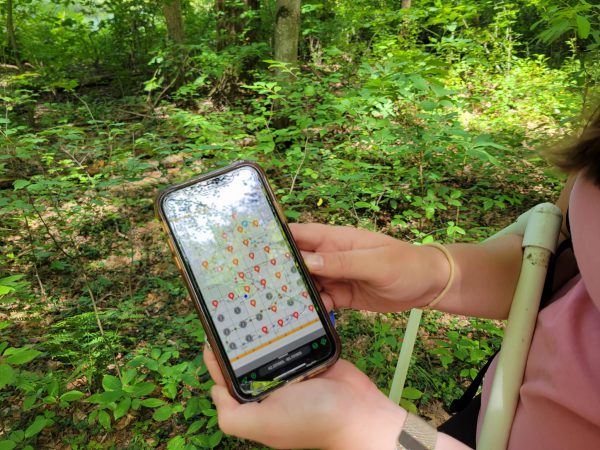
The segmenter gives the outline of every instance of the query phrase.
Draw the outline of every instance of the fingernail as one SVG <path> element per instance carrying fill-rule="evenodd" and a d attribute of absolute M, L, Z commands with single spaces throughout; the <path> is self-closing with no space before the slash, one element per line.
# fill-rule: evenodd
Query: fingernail
<path fill-rule="evenodd" d="M 309 269 L 315 270 L 319 270 L 323 268 L 324 264 L 324 260 L 322 256 L 316 253 L 310 253 L 312 254 L 307 254 L 305 257 L 305 262 L 307 265 Z"/>

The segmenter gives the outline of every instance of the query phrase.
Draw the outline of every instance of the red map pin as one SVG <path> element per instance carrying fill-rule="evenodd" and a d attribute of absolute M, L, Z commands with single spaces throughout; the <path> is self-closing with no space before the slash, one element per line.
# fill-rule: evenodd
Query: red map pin
<path fill-rule="evenodd" d="M 314 306 L 313 305 L 309 305 L 308 308 L 310 311 L 314 311 Z"/>
<path fill-rule="evenodd" d="M 277 305 L 273 305 L 272 304 L 271 309 L 273 312 L 277 312 Z"/>
<path fill-rule="evenodd" d="M 263 326 L 262 328 L 262 332 L 266 334 L 268 333 L 268 329 L 267 326 Z"/>
<path fill-rule="evenodd" d="M 212 304 L 215 308 L 218 307 L 219 302 L 216 300 L 212 300 Z"/>
<path fill-rule="evenodd" d="M 277 262 L 275 258 L 274 258 L 270 260 L 270 263 L 273 265 L 275 265 Z"/>
<path fill-rule="evenodd" d="M 259 265 L 255 265 L 254 267 L 254 271 L 258 273 L 261 271 L 259 270 L 261 270 Z"/>
<path fill-rule="evenodd" d="M 227 251 L 231 253 L 233 251 L 233 247 L 232 245 L 228 245 L 227 247 Z"/>
<path fill-rule="evenodd" d="M 247 293 L 251 292 L 250 291 L 250 286 L 246 285 L 245 287 L 244 285 L 244 291 Z"/>
<path fill-rule="evenodd" d="M 253 261 L 255 254 L 254 256 L 254 252 L 250 252 L 249 255 L 250 259 L 252 259 Z"/>
<path fill-rule="evenodd" d="M 204 268 L 207 269 L 208 267 L 208 261 L 204 260 L 206 261 L 204 261 L 201 263 Z"/>
<path fill-rule="evenodd" d="M 266 279 L 262 279 L 261 278 L 260 283 L 263 287 L 265 287 L 267 282 Z"/>
<path fill-rule="evenodd" d="M 227 236 L 228 236 L 226 232 L 223 232 L 222 234 L 223 238 L 227 238 Z"/>
<path fill-rule="evenodd" d="M 284 256 L 285 256 L 285 258 L 289 259 L 291 257 L 290 253 L 288 253 L 286 252 Z"/>
<path fill-rule="evenodd" d="M 267 244 L 264 248 L 264 250 L 267 254 L 268 253 L 270 252 L 270 248 Z"/>
<path fill-rule="evenodd" d="M 281 277 L 281 272 L 276 272 L 275 275 L 276 278 L 280 279 Z"/>
<path fill-rule="evenodd" d="M 251 299 L 250 302 L 250 303 L 254 308 L 256 305 L 256 301 L 255 299 Z"/>
<path fill-rule="evenodd" d="M 283 292 L 287 292 L 288 288 L 287 285 L 283 285 L 281 288 Z"/>
<path fill-rule="evenodd" d="M 304 291 L 300 294 L 305 298 L 309 297 L 308 296 L 308 293 L 305 291 Z"/>
<path fill-rule="evenodd" d="M 297 312 L 293 312 L 293 314 L 292 314 L 295 319 L 298 319 L 299 315 L 300 314 L 296 311 Z"/>
<path fill-rule="evenodd" d="M 238 275 L 241 279 L 244 279 L 245 277 L 245 273 L 243 272 L 239 272 Z"/>
<path fill-rule="evenodd" d="M 248 239 L 244 239 L 242 242 L 244 246 L 248 246 L 249 242 L 249 241 Z"/>
<path fill-rule="evenodd" d="M 232 261 L 235 266 L 237 266 L 239 262 L 240 261 L 236 258 L 234 258 L 233 261 Z"/>
<path fill-rule="evenodd" d="M 284 323 L 285 322 L 281 319 L 280 318 L 277 322 L 280 327 L 282 327 Z"/>
<path fill-rule="evenodd" d="M 232 300 L 234 299 L 234 293 L 232 292 L 231 291 L 228 295 L 229 299 Z"/>

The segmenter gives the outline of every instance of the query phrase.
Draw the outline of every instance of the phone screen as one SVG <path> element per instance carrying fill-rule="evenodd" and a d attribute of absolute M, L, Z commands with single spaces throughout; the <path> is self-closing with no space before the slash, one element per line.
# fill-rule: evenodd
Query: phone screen
<path fill-rule="evenodd" d="M 188 271 L 193 275 L 193 283 L 216 332 L 239 386 L 243 392 L 253 394 L 270 388 L 296 373 L 331 357 L 334 350 L 333 340 L 321 321 L 326 317 L 311 297 L 311 291 L 271 204 L 259 173 L 252 167 L 242 166 L 233 171 L 171 192 L 162 200 L 163 210 Z"/>

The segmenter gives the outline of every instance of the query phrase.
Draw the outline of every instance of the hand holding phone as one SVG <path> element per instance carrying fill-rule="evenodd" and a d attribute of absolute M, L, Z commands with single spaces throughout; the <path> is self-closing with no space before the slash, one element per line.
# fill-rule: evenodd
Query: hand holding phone
<path fill-rule="evenodd" d="M 167 233 L 169 243 L 195 305 L 206 333 L 231 394 L 240 401 L 259 400 L 278 387 L 319 373 L 338 359 L 340 351 L 339 339 L 328 319 L 324 306 L 303 262 L 280 209 L 261 169 L 255 163 L 241 162 L 170 188 L 160 193 L 156 201 L 157 212 Z"/>
<path fill-rule="evenodd" d="M 357 450 L 376 450 L 393 448 L 406 416 L 406 411 L 388 399 L 360 370 L 350 363 L 340 359 L 327 371 L 301 383 L 295 384 L 277 391 L 259 403 L 240 404 L 229 394 L 213 353 L 207 348 L 204 353 L 205 362 L 215 382 L 211 393 L 218 412 L 219 426 L 226 434 L 256 441 L 275 448 L 307 448 Z"/>

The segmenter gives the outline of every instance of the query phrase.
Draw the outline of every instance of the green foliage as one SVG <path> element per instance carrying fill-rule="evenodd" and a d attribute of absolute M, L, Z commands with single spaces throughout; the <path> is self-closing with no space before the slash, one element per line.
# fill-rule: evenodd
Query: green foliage
<path fill-rule="evenodd" d="M 579 111 L 593 103 L 600 72 L 598 5 L 584 1 L 422 1 L 403 11 L 396 2 L 304 1 L 299 64 L 271 60 L 272 1 L 253 11 L 228 1 L 229 10 L 217 12 L 209 1 L 182 2 L 186 41 L 176 45 L 168 39 L 160 1 L 14 2 L 16 53 L 5 29 L 1 34 L 0 121 L 0 400 L 7 408 L 0 448 L 34 448 L 41 445 L 78 448 L 249 448 L 249 444 L 222 435 L 208 392 L 212 384 L 199 354 L 205 336 L 177 274 L 152 211 L 152 200 L 159 188 L 238 159 L 256 160 L 264 167 L 289 219 L 365 227 L 413 242 L 481 240 L 506 224 L 521 211 L 555 196 L 563 179 L 543 162 L 534 148 L 576 129 Z M 412 412 L 454 400 L 502 339 L 501 323 L 430 313 L 426 316 L 401 404 Z M 338 328 L 345 344 L 343 353 L 387 392 L 402 340 L 405 318 L 403 314 L 373 315 L 348 311 L 339 314 Z M 241 30 L 225 47 L 218 46 L 216 26 L 226 13 Z"/>

